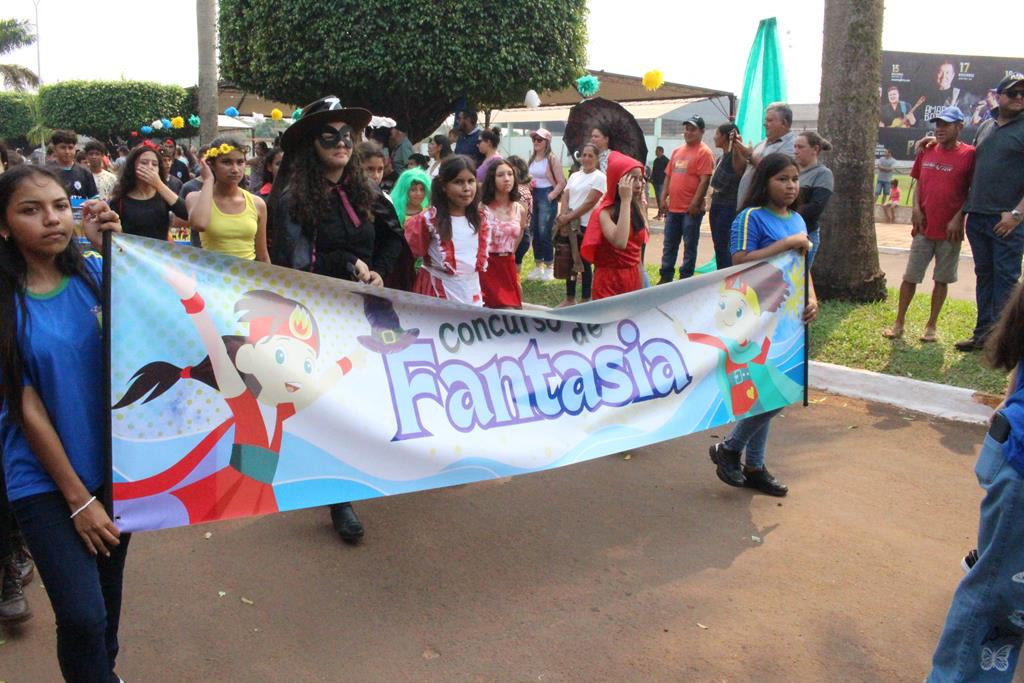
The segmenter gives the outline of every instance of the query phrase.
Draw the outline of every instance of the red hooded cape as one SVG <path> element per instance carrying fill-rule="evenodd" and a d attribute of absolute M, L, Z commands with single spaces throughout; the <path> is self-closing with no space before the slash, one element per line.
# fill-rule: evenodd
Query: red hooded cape
<path fill-rule="evenodd" d="M 620 178 L 635 168 L 643 168 L 642 163 L 617 151 L 610 151 L 606 172 L 607 184 L 606 191 L 602 199 L 592 212 L 586 229 L 580 251 L 583 258 L 597 266 L 620 268 L 637 267 L 641 258 L 641 249 L 648 239 L 646 227 L 638 230 L 633 225 L 625 249 L 618 249 L 609 243 L 602 233 L 600 222 L 601 211 L 612 206 L 618 197 L 617 191 Z"/>

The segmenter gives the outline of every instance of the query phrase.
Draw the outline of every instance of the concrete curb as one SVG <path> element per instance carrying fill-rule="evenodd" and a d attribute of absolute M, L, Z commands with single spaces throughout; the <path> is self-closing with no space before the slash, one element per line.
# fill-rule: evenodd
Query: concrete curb
<path fill-rule="evenodd" d="M 811 388 L 823 390 L 842 395 L 896 406 L 936 417 L 975 424 L 985 424 L 994 410 L 980 400 L 981 394 L 968 389 L 889 375 L 821 362 L 811 361 L 809 371 L 809 381 Z"/>

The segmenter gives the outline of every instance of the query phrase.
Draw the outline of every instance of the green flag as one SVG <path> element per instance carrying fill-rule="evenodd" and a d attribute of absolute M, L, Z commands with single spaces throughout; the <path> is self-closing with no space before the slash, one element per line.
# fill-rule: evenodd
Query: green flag
<path fill-rule="evenodd" d="M 786 100 L 786 89 L 781 49 L 778 37 L 777 20 L 773 17 L 760 21 L 757 32 L 748 57 L 743 86 L 736 123 L 742 136 L 748 143 L 764 139 L 763 116 L 765 108 L 769 103 Z"/>

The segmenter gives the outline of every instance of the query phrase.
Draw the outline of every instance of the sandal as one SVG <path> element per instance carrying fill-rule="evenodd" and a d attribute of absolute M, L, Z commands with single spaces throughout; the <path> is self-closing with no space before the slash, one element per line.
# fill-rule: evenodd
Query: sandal
<path fill-rule="evenodd" d="M 894 325 L 882 331 L 882 336 L 888 339 L 898 339 L 902 338 L 904 331 L 903 327 Z"/>
<path fill-rule="evenodd" d="M 938 337 L 935 329 L 924 328 L 925 329 L 920 338 L 920 341 L 926 343 L 934 343 L 938 341 Z"/>

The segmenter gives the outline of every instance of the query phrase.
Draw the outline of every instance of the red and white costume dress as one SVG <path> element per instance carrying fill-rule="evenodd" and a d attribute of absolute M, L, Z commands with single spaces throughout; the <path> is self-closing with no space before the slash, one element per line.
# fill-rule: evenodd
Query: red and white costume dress
<path fill-rule="evenodd" d="M 515 251 L 523 234 L 522 221 L 523 206 L 514 201 L 509 208 L 508 218 L 503 220 L 499 217 L 496 207 L 484 207 L 482 212 L 487 218 L 491 231 L 487 270 L 479 274 L 485 307 L 522 309 L 522 301 L 518 270 L 515 263 Z"/>
<path fill-rule="evenodd" d="M 404 226 L 405 237 L 414 256 L 422 258 L 423 262 L 412 290 L 417 293 L 483 307 L 483 296 L 480 283 L 480 274 L 488 269 L 488 247 L 490 236 L 490 224 L 486 212 L 482 213 L 478 230 L 474 232 L 467 217 L 451 216 L 452 232 L 451 239 L 442 241 L 437 229 L 435 207 L 431 207 L 420 214 L 409 219 Z"/>

